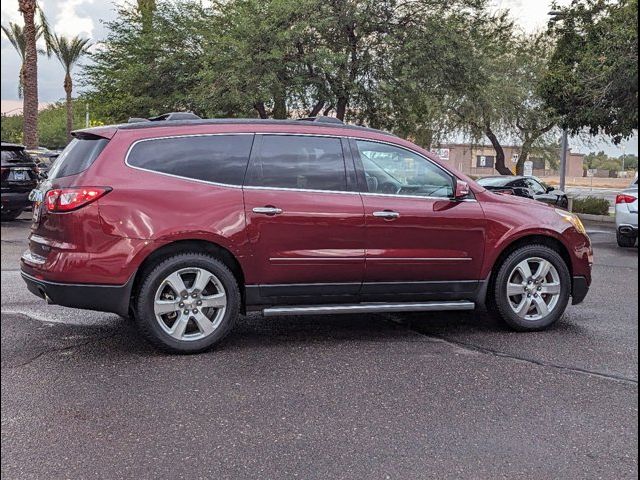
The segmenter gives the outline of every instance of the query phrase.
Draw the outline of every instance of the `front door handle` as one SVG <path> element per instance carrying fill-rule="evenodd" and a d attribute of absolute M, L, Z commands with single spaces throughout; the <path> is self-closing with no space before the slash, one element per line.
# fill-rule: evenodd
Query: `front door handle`
<path fill-rule="evenodd" d="M 283 210 L 279 208 L 271 206 L 267 206 L 263 207 L 256 207 L 252 210 L 254 213 L 273 216 L 274 215 L 278 215 L 284 212 L 283 211 Z"/>
<path fill-rule="evenodd" d="M 394 219 L 400 218 L 400 214 L 397 212 L 389 210 L 385 210 L 383 211 L 377 211 L 373 212 L 373 216 L 375 217 L 384 218 L 389 220 Z"/>

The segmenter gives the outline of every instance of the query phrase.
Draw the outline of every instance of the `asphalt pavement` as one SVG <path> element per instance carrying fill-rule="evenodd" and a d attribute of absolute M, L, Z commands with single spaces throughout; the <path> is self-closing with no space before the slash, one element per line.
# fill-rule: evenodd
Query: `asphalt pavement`
<path fill-rule="evenodd" d="M 526 334 L 510 332 L 481 312 L 279 318 L 245 317 L 223 343 L 209 353 L 193 356 L 174 356 L 158 353 L 141 340 L 128 320 L 113 315 L 49 306 L 26 290 L 19 276 L 18 257 L 26 247 L 28 219 L 2 224 L 2 315 L 1 320 L 2 478 L 196 479 L 201 478 L 275 479 L 568 478 L 638 478 L 638 249 L 618 249 L 612 225 L 588 224 L 595 247 L 594 285 L 584 304 L 569 308 L 562 320 L 550 331 Z"/>

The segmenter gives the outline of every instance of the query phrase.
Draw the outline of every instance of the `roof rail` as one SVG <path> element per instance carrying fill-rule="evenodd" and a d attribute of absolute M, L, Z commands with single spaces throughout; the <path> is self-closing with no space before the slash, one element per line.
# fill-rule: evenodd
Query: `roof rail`
<path fill-rule="evenodd" d="M 133 117 L 129 118 L 128 123 L 134 123 L 163 121 L 178 120 L 199 120 L 202 118 L 197 115 L 191 112 L 170 112 L 154 117 L 149 118 L 145 118 Z"/>
<path fill-rule="evenodd" d="M 300 121 L 305 121 L 323 123 L 329 123 L 340 124 L 344 125 L 344 122 L 338 118 L 326 116 L 317 116 L 313 117 L 309 117 L 297 119 Z"/>

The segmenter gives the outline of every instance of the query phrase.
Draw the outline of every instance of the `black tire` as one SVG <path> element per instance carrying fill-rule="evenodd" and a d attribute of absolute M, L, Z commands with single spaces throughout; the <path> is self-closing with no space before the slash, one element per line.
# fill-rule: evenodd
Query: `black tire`
<path fill-rule="evenodd" d="M 513 329 L 519 331 L 537 331 L 545 329 L 554 324 L 563 314 L 568 304 L 571 293 L 572 282 L 569 269 L 565 262 L 558 252 L 544 245 L 535 244 L 519 248 L 509 255 L 498 267 L 497 273 L 491 284 L 487 302 L 490 306 L 489 310 Z M 511 274 L 519 263 L 532 258 L 539 258 L 549 261 L 555 268 L 558 273 L 560 281 L 560 292 L 558 302 L 551 312 L 544 317 L 536 320 L 530 320 L 519 317 L 510 305 L 510 301 L 507 295 L 507 286 Z"/>
<path fill-rule="evenodd" d="M 0 216 L 0 220 L 3 221 L 11 221 L 15 220 L 22 214 L 23 210 L 24 209 L 15 209 L 17 210 L 13 210 L 3 211 Z"/>
<path fill-rule="evenodd" d="M 617 232 L 617 240 L 618 246 L 622 247 L 623 248 L 631 248 L 635 246 L 636 242 L 636 238 L 635 236 L 631 236 L 623 235 L 619 232 Z"/>
<path fill-rule="evenodd" d="M 134 318 L 137 326 L 142 335 L 151 343 L 158 348 L 171 353 L 190 354 L 202 352 L 207 350 L 220 341 L 232 330 L 240 311 L 241 297 L 238 284 L 234 276 L 225 264 L 218 259 L 208 254 L 190 252 L 178 254 L 164 260 L 142 273 L 143 277 L 137 293 Z M 215 275 L 222 284 L 226 294 L 226 310 L 218 327 L 206 337 L 196 340 L 179 340 L 171 336 L 161 328 L 154 311 L 155 294 L 163 281 L 172 273 L 185 268 L 202 268 Z"/>

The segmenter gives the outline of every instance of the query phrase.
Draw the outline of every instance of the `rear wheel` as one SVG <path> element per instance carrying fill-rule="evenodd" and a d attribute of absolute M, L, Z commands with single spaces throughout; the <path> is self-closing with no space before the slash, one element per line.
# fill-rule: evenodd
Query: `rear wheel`
<path fill-rule="evenodd" d="M 498 270 L 489 303 L 494 306 L 493 311 L 512 328 L 521 331 L 532 331 L 544 329 L 556 322 L 563 315 L 569 300 L 571 289 L 571 279 L 569 269 L 561 256 L 555 251 L 543 245 L 531 245 L 517 250 L 507 257 Z"/>
<path fill-rule="evenodd" d="M 142 281 L 137 298 L 135 319 L 141 333 L 152 343 L 163 350 L 179 353 L 197 353 L 208 349 L 221 340 L 232 328 L 238 316 L 240 307 L 240 291 L 235 277 L 221 261 L 211 256 L 197 253 L 185 253 L 173 256 L 161 262 L 147 273 Z"/>
<path fill-rule="evenodd" d="M 635 246 L 636 241 L 636 237 L 634 236 L 629 236 L 623 235 L 619 232 L 617 232 L 617 242 L 620 247 L 627 248 L 631 248 Z"/>
<path fill-rule="evenodd" d="M 22 214 L 23 210 L 24 209 L 14 209 L 16 210 L 12 210 L 2 211 L 2 212 L 0 216 L 1 221 L 12 221 L 16 219 Z"/>

